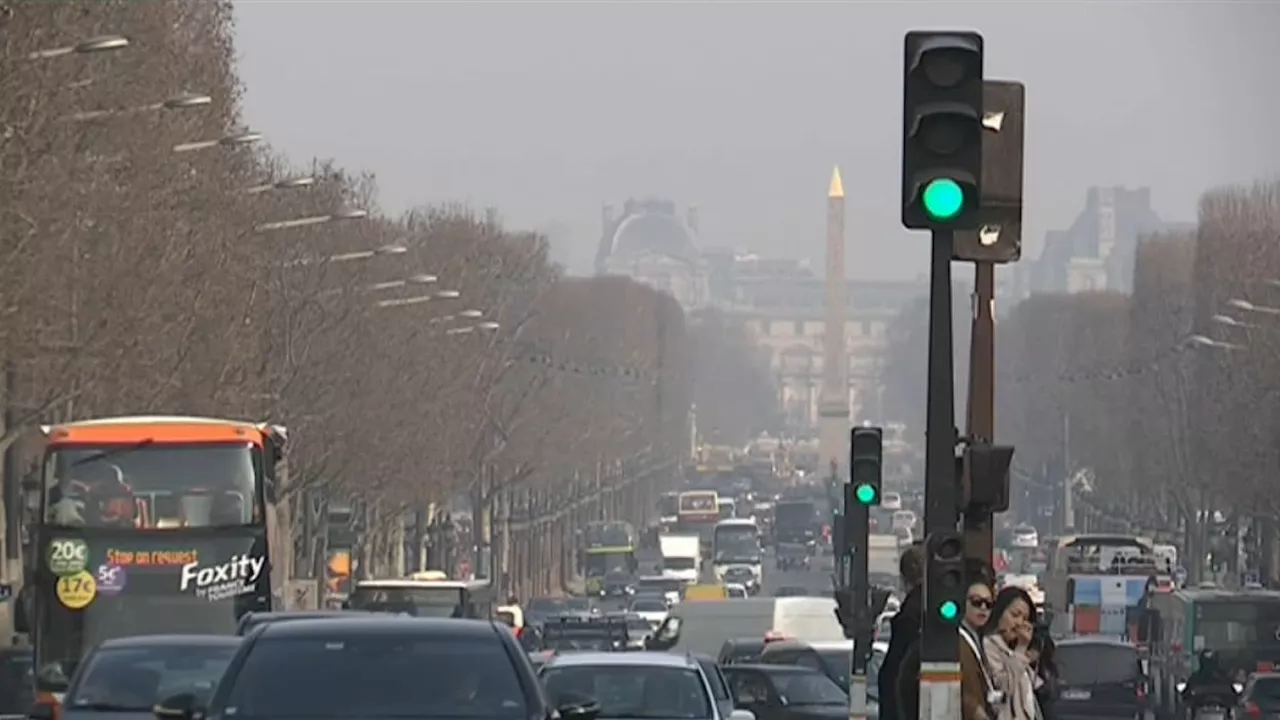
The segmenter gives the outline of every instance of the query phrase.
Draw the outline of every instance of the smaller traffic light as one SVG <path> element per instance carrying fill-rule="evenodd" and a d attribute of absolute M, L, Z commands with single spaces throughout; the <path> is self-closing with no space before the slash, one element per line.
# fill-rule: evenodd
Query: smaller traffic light
<path fill-rule="evenodd" d="M 926 539 L 926 580 L 925 591 L 928 610 L 926 617 L 952 624 L 958 622 L 965 599 L 964 558 L 964 545 L 963 536 L 956 532 L 933 533 Z"/>
<path fill-rule="evenodd" d="M 881 502 L 882 472 L 882 429 L 877 427 L 855 427 L 851 434 L 850 470 L 851 474 L 850 482 L 854 499 L 857 504 L 868 507 L 879 506 Z"/>
<path fill-rule="evenodd" d="M 962 458 L 962 468 L 959 476 L 962 480 L 962 510 L 966 512 L 981 511 L 989 513 L 1005 512 L 1009 509 L 1010 479 L 1009 473 L 1014 452 L 1014 447 L 977 443 L 965 448 Z"/>

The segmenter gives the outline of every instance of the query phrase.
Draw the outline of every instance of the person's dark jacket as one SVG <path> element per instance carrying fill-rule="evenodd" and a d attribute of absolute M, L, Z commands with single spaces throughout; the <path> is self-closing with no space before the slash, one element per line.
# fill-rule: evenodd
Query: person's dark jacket
<path fill-rule="evenodd" d="M 1218 702 L 1229 705 L 1233 703 L 1237 695 L 1231 677 L 1224 671 L 1216 667 L 1209 668 L 1199 667 L 1188 679 L 1183 694 L 1191 707 L 1197 707 L 1200 703 L 1209 701 Z"/>
<path fill-rule="evenodd" d="M 914 692 L 900 692 L 900 683 L 904 662 L 913 648 L 918 646 L 923 602 L 922 588 L 918 586 L 910 591 L 903 600 L 898 611 L 891 620 L 891 633 L 889 645 L 878 678 L 879 717 L 883 720 L 914 720 L 918 715 L 918 682 Z M 904 700 L 910 707 L 900 708 L 899 704 Z M 913 675 L 919 675 L 917 670 Z"/>
<path fill-rule="evenodd" d="M 1059 683 L 1056 673 L 1042 669 L 1037 673 L 1042 683 L 1035 691 L 1036 698 L 1040 708 L 1043 720 L 1056 720 L 1057 716 L 1055 707 Z"/>

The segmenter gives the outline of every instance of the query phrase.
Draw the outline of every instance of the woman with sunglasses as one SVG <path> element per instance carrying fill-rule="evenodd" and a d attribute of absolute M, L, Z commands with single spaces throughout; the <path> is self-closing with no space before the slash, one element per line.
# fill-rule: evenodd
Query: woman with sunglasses
<path fill-rule="evenodd" d="M 996 688 L 1004 694 L 1005 702 L 999 706 L 998 720 L 1044 720 L 1035 695 L 1036 677 L 1026 652 L 1033 636 L 1034 603 L 1025 590 L 1013 586 L 1002 589 L 996 597 L 985 629 L 984 648 L 987 667 Z"/>
<path fill-rule="evenodd" d="M 992 679 L 986 669 L 981 632 L 988 621 L 993 603 L 993 591 L 991 585 L 984 580 L 972 582 L 968 588 L 965 609 L 960 627 L 960 655 L 963 720 L 996 720 L 996 710 L 993 702 L 998 700 Z"/>

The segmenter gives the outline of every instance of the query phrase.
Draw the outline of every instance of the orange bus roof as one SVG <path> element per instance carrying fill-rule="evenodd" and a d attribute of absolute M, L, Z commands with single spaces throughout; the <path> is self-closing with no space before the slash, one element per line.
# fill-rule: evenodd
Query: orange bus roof
<path fill-rule="evenodd" d="M 261 447 L 266 439 L 263 427 L 241 421 L 206 418 L 169 416 L 139 416 L 90 420 L 43 427 L 49 445 L 133 443 L 148 439 L 158 444 L 204 442 L 250 442 Z"/>

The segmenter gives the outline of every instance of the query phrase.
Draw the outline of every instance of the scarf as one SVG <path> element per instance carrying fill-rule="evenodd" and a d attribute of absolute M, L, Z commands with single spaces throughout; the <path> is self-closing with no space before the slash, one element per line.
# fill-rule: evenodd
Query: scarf
<path fill-rule="evenodd" d="M 998 711 L 1000 720 L 1041 720 L 1042 716 L 1035 697 L 1033 673 L 1028 660 L 1022 652 L 1012 649 L 996 632 L 984 638 L 984 647 L 988 670 L 996 687 L 1005 693 L 1007 702 L 1001 705 Z"/>

